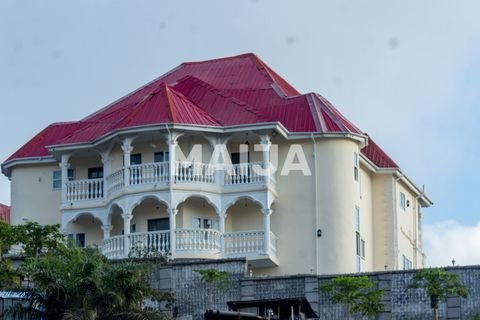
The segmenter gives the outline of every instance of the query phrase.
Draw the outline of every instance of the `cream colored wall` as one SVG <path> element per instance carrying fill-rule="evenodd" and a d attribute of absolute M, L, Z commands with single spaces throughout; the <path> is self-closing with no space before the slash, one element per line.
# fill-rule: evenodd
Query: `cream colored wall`
<path fill-rule="evenodd" d="M 88 179 L 88 169 L 90 168 L 103 167 L 100 156 L 97 152 L 91 152 L 89 156 L 77 156 L 73 155 L 69 160 L 70 168 L 74 170 L 74 176 L 75 180 L 79 180 Z"/>
<path fill-rule="evenodd" d="M 136 224 L 136 232 L 148 232 L 148 220 L 163 218 L 167 218 L 169 217 L 167 209 L 164 205 L 153 202 L 144 202 L 134 208 L 133 212 L 133 217 L 130 223 L 131 225 Z"/>
<path fill-rule="evenodd" d="M 372 175 L 368 169 L 361 167 L 360 171 L 359 188 L 360 194 L 359 198 L 360 216 L 360 228 L 361 238 L 365 240 L 365 257 L 361 259 L 361 266 L 360 271 L 365 272 L 374 271 L 374 244 L 373 219 L 373 190 Z"/>
<path fill-rule="evenodd" d="M 375 174 L 372 181 L 373 201 L 373 232 L 374 242 L 373 246 L 374 256 L 374 270 L 384 270 L 385 264 L 389 270 L 394 268 L 395 255 L 394 240 L 394 206 L 393 199 L 394 201 L 393 179 L 391 175 L 381 174 Z"/>
<path fill-rule="evenodd" d="M 418 218 L 418 202 L 414 195 L 400 182 L 396 182 L 396 190 L 397 188 L 396 198 L 398 218 L 398 240 L 399 264 L 398 268 L 403 268 L 403 260 L 402 255 L 405 255 L 412 263 L 414 268 L 417 267 L 423 267 L 422 262 L 417 260 L 419 254 L 416 249 L 416 244 L 418 240 L 417 224 Z M 403 210 L 400 206 L 400 192 L 404 193 L 406 197 L 406 202 L 409 201 L 410 205 Z"/>
<path fill-rule="evenodd" d="M 101 224 L 99 221 L 88 215 L 84 215 L 79 217 L 76 221 L 70 223 L 67 228 L 69 234 L 85 233 L 86 245 L 89 246 L 100 245 L 103 239 L 103 232 L 101 228 Z"/>
<path fill-rule="evenodd" d="M 306 192 L 306 190 L 313 190 L 313 180 L 312 176 L 304 176 L 300 171 L 293 171 L 287 176 L 281 176 L 282 165 L 276 172 L 278 198 L 272 207 L 271 222 L 271 230 L 277 237 L 277 253 L 279 266 L 275 268 L 269 268 L 254 270 L 255 274 L 261 275 L 268 274 L 280 275 L 285 274 L 310 273 L 311 270 L 315 270 L 315 265 L 316 257 L 314 244 L 316 240 L 315 221 L 315 217 L 313 208 L 314 202 L 314 197 L 312 192 Z M 311 140 L 294 141 L 301 144 L 309 167 L 313 174 L 313 161 L 312 154 L 313 150 Z M 278 144 L 279 154 L 279 164 L 283 164 L 288 152 L 290 144 L 279 138 L 274 138 L 271 142 Z"/>
<path fill-rule="evenodd" d="M 225 221 L 225 232 L 236 232 L 250 230 L 264 230 L 263 221 L 263 215 L 261 207 L 251 202 L 242 201 L 234 205 L 227 210 L 227 217 Z"/>
<path fill-rule="evenodd" d="M 342 139 L 319 140 L 317 149 L 319 150 L 317 175 L 319 188 L 317 192 L 318 200 L 318 227 L 322 229 L 322 237 L 316 239 L 318 246 L 317 252 L 318 266 L 317 272 L 322 274 L 333 273 L 356 272 L 356 253 L 355 230 L 355 206 L 359 205 L 359 184 L 354 180 L 353 167 L 353 152 L 359 152 L 358 144 L 353 141 Z"/>
<path fill-rule="evenodd" d="M 61 202 L 61 189 L 53 190 L 52 181 L 53 171 L 60 169 L 58 165 L 52 164 L 50 165 L 15 166 L 12 170 L 11 181 L 11 223 L 15 225 L 24 223 L 24 219 L 37 222 L 41 224 L 61 224 L 60 206 Z"/>
<path fill-rule="evenodd" d="M 206 219 L 210 219 L 217 222 L 218 217 L 213 207 L 208 204 L 205 200 L 201 199 L 192 198 L 179 205 L 177 217 L 177 228 L 180 224 L 184 228 L 192 228 L 192 217 L 194 217 Z"/>

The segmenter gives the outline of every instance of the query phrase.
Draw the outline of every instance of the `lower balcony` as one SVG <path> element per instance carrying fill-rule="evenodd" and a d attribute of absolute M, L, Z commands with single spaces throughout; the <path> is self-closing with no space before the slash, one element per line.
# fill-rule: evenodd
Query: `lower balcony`
<path fill-rule="evenodd" d="M 214 229 L 175 229 L 173 233 L 174 238 L 172 243 L 171 234 L 170 230 L 136 233 L 125 235 L 116 236 L 103 240 L 101 247 L 102 252 L 108 259 L 124 259 L 131 255 L 141 254 L 164 253 L 171 253 L 173 259 L 213 259 L 237 257 L 246 257 L 252 267 L 268 267 L 278 265 L 277 260 L 277 244 L 276 236 L 270 231 L 270 244 L 267 251 L 265 249 L 265 235 L 263 230 L 222 233 Z"/>

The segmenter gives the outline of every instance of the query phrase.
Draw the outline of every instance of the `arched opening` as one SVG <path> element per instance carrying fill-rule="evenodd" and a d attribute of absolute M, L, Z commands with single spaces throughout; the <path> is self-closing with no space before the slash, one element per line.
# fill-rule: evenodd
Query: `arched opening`
<path fill-rule="evenodd" d="M 111 208 L 110 215 L 110 224 L 112 228 L 110 232 L 110 237 L 121 235 L 123 234 L 123 219 L 122 217 L 123 211 L 118 205 L 114 204 Z"/>
<path fill-rule="evenodd" d="M 263 231 L 264 229 L 263 209 L 261 205 L 249 198 L 240 198 L 232 205 L 226 210 L 227 216 L 225 220 L 225 232 L 230 232 L 259 231 Z"/>
<path fill-rule="evenodd" d="M 73 220 L 69 222 L 66 229 L 68 238 L 72 240 L 75 244 L 81 247 L 94 246 L 100 245 L 103 239 L 103 233 L 101 228 L 102 224 L 100 220 L 96 218 L 93 214 L 87 212 L 79 215 Z"/>
<path fill-rule="evenodd" d="M 136 233 L 160 231 L 168 231 L 170 226 L 169 219 L 168 208 L 165 203 L 161 202 L 155 197 L 146 197 L 132 210 L 133 217 L 130 223 L 130 233 Z"/>
<path fill-rule="evenodd" d="M 177 228 L 190 229 L 212 229 L 219 230 L 219 221 L 216 208 L 212 205 L 208 199 L 200 196 L 192 196 L 180 203 L 177 207 L 176 224 Z"/>

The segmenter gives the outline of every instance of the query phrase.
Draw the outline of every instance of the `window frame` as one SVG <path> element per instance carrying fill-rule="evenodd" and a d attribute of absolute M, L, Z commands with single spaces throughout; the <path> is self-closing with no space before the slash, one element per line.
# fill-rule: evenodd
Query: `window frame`
<path fill-rule="evenodd" d="M 400 191 L 399 199 L 399 203 L 400 207 L 403 211 L 406 211 L 406 196 L 404 192 Z"/>
<path fill-rule="evenodd" d="M 52 173 L 52 190 L 61 190 L 62 186 L 62 170 L 53 170 Z M 72 167 L 70 170 L 70 167 L 67 171 L 67 180 L 70 181 L 76 180 L 75 179 L 75 171 Z M 56 174 L 58 174 L 58 178 L 55 177 Z M 56 184 L 59 184 L 57 187 Z"/>

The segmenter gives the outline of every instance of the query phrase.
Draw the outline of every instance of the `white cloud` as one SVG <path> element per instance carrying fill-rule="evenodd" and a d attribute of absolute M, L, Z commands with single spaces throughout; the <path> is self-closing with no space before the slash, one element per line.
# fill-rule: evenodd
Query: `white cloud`
<path fill-rule="evenodd" d="M 454 220 L 448 220 L 426 225 L 425 224 L 423 232 L 423 238 L 427 259 L 427 266 L 444 266 L 451 265 L 453 258 L 457 265 L 469 265 L 480 264 L 480 222 L 473 226 L 464 225 Z"/>

